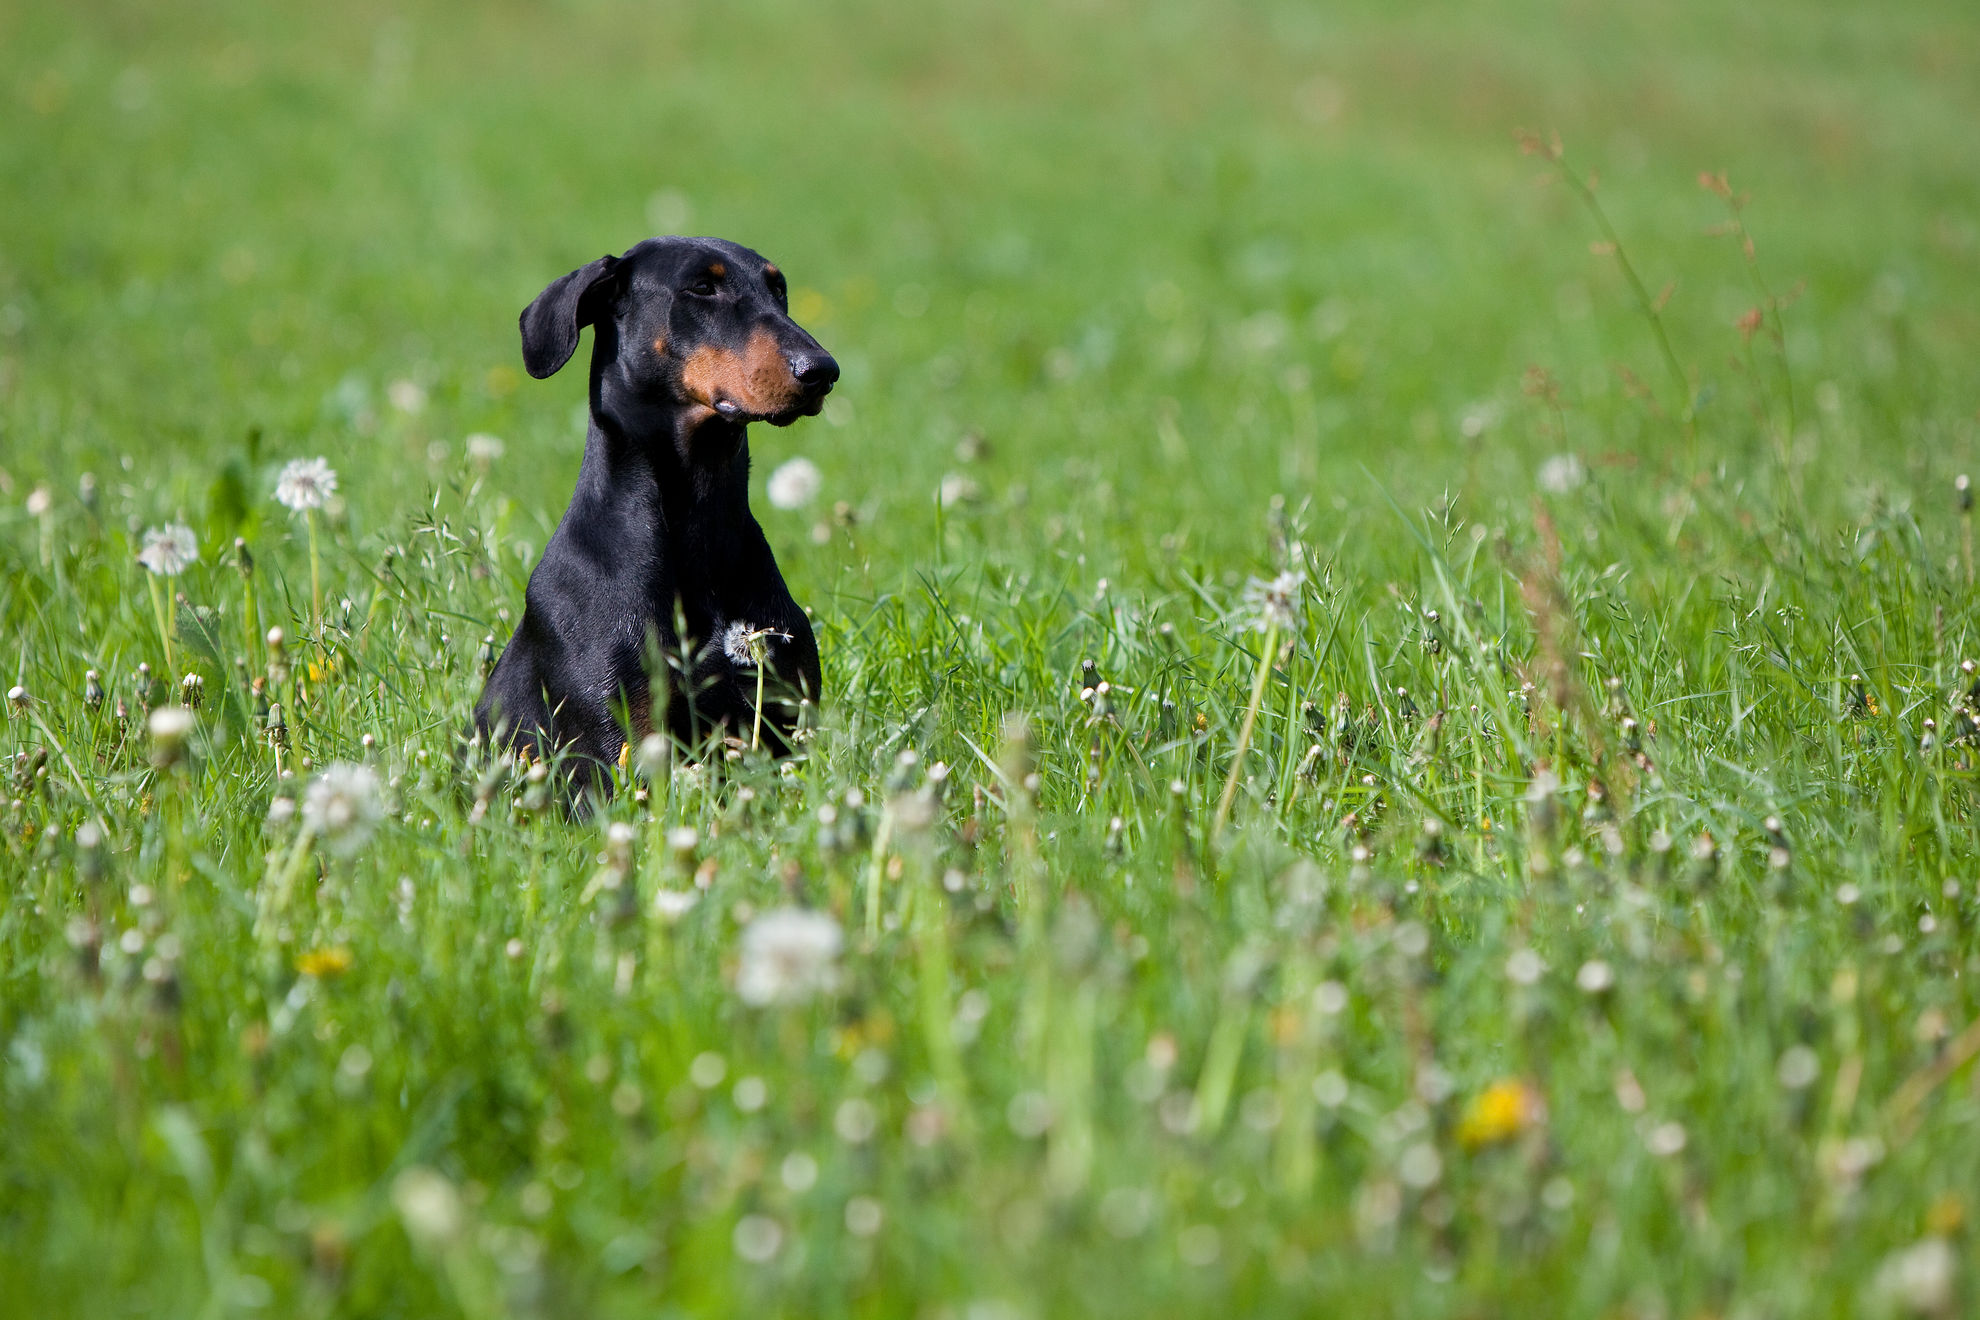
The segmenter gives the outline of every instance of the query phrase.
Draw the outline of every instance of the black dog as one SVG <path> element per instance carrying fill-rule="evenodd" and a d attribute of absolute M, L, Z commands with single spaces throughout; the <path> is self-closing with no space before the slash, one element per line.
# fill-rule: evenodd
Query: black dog
<path fill-rule="evenodd" d="M 548 378 L 573 355 L 582 325 L 595 326 L 586 446 L 572 501 L 529 580 L 523 617 L 488 680 L 474 715 L 477 731 L 492 745 L 514 745 L 542 758 L 559 751 L 572 755 L 578 778 L 595 782 L 632 738 L 660 729 L 691 745 L 717 732 L 747 738 L 758 728 L 772 750 L 784 754 L 802 702 L 820 691 L 819 654 L 810 624 L 790 595 L 748 501 L 748 423 L 783 425 L 817 413 L 840 372 L 834 359 L 789 316 L 785 280 L 776 267 L 748 248 L 716 239 L 655 238 L 589 264 L 553 282 L 520 315 L 523 359 L 532 377 Z M 669 673 L 656 677 L 646 663 L 656 645 Z M 761 658 L 763 710 L 756 712 Z"/>

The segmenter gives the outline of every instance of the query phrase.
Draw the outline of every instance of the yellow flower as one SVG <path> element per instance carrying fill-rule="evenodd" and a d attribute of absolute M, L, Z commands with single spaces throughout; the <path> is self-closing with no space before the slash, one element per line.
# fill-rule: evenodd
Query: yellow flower
<path fill-rule="evenodd" d="M 330 656 L 321 662 L 311 661 L 306 666 L 307 677 L 313 683 L 320 683 L 329 677 L 337 670 L 337 657 Z"/>
<path fill-rule="evenodd" d="M 1966 1216 L 1964 1204 L 1958 1195 L 1952 1192 L 1945 1192 L 1932 1202 L 1927 1211 L 1926 1226 L 1929 1235 L 1949 1237 L 1958 1233 L 1964 1224 Z"/>
<path fill-rule="evenodd" d="M 303 975 L 324 979 L 340 975 L 349 969 L 353 962 L 353 955 L 347 947 L 340 945 L 306 951 L 297 958 L 297 969 Z"/>
<path fill-rule="evenodd" d="M 1537 1126 L 1545 1121 L 1545 1102 L 1537 1089 L 1520 1079 L 1505 1078 L 1494 1082 L 1469 1102 L 1457 1128 L 1458 1141 L 1467 1149 L 1472 1150 L 1507 1141 L 1529 1128 Z"/>

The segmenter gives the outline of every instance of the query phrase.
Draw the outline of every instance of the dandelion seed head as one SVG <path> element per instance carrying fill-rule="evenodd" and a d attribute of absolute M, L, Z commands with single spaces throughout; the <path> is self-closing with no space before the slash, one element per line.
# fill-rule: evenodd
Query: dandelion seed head
<path fill-rule="evenodd" d="M 370 767 L 351 763 L 334 763 L 324 769 L 308 787 L 301 807 L 306 828 L 338 855 L 350 855 L 365 845 L 384 813 L 378 776 Z"/>
<path fill-rule="evenodd" d="M 849 1232 L 861 1237 L 870 1237 L 878 1233 L 884 1220 L 883 1208 L 876 1199 L 866 1196 L 856 1196 L 848 1200 L 844 1212 L 844 1221 Z"/>
<path fill-rule="evenodd" d="M 1426 1141 L 1411 1146 L 1404 1152 L 1397 1165 L 1397 1176 L 1409 1187 L 1420 1190 L 1434 1185 L 1442 1175 L 1442 1160 L 1435 1148 Z"/>
<path fill-rule="evenodd" d="M 392 382 L 387 389 L 388 400 L 395 409 L 408 415 L 416 415 L 424 410 L 427 400 L 426 390 L 419 384 L 411 379 L 400 379 Z"/>
<path fill-rule="evenodd" d="M 844 942 L 838 922 L 825 913 L 787 906 L 757 915 L 743 931 L 735 990 L 745 1003 L 755 1006 L 800 1003 L 831 989 L 836 982 L 836 959 Z"/>
<path fill-rule="evenodd" d="M 872 1137 L 878 1126 L 878 1115 L 872 1103 L 858 1097 L 853 1097 L 842 1102 L 837 1108 L 834 1115 L 834 1132 L 846 1143 L 855 1145 L 864 1143 Z"/>
<path fill-rule="evenodd" d="M 662 920 L 671 924 L 683 919 L 699 900 L 699 892 L 692 890 L 681 890 L 661 889 L 655 893 L 653 903 L 654 911 Z"/>
<path fill-rule="evenodd" d="M 732 1245 L 737 1256 L 752 1264 L 765 1264 L 774 1258 L 782 1246 L 784 1231 L 778 1222 L 766 1215 L 750 1214 L 738 1219 L 732 1234 Z"/>
<path fill-rule="evenodd" d="M 1651 1128 L 1645 1137 L 1646 1148 L 1654 1155 L 1667 1158 L 1681 1153 L 1688 1143 L 1688 1136 L 1683 1125 L 1675 1121 L 1666 1121 Z"/>
<path fill-rule="evenodd" d="M 161 706 L 150 713 L 147 722 L 147 729 L 154 743 L 161 749 L 170 748 L 175 749 L 182 745 L 191 732 L 196 722 L 196 717 L 190 709 L 184 706 Z"/>
<path fill-rule="evenodd" d="M 337 474 L 322 457 L 311 459 L 295 459 L 285 465 L 278 475 L 275 491 L 276 500 L 292 510 L 305 511 L 323 507 L 338 490 Z"/>
<path fill-rule="evenodd" d="M 690 1080 L 698 1087 L 704 1090 L 711 1089 L 722 1081 L 726 1074 L 726 1062 L 721 1055 L 713 1052 L 702 1052 L 691 1061 L 689 1071 Z"/>
<path fill-rule="evenodd" d="M 1243 594 L 1243 607 L 1248 627 L 1256 631 L 1290 632 L 1297 625 L 1303 574 L 1295 571 L 1285 571 L 1270 579 L 1250 577 Z"/>
<path fill-rule="evenodd" d="M 443 1174 L 426 1166 L 413 1166 L 399 1175 L 392 1185 L 392 1199 L 410 1236 L 416 1241 L 429 1245 L 445 1244 L 457 1236 L 463 1227 L 463 1214 L 459 1195 L 452 1182 Z"/>
<path fill-rule="evenodd" d="M 1777 1080 L 1785 1089 L 1798 1091 L 1806 1088 L 1816 1080 L 1820 1072 L 1820 1060 L 1815 1051 L 1806 1045 L 1797 1044 L 1784 1051 L 1777 1064 Z"/>
<path fill-rule="evenodd" d="M 1586 480 L 1586 470 L 1579 458 L 1572 454 L 1559 454 L 1549 458 L 1542 463 L 1537 473 L 1537 483 L 1543 491 L 1555 494 L 1564 494 L 1580 487 Z"/>
<path fill-rule="evenodd" d="M 1056 1116 L 1050 1100 L 1041 1091 L 1027 1090 L 1015 1094 L 1006 1106 L 1006 1121 L 1012 1132 L 1022 1138 L 1031 1139 L 1043 1135 L 1052 1124 Z"/>
<path fill-rule="evenodd" d="M 467 457 L 477 467 L 485 468 L 501 458 L 505 451 L 505 444 L 501 439 L 491 434 L 476 432 L 465 437 L 464 446 Z"/>
<path fill-rule="evenodd" d="M 755 662 L 751 647 L 752 629 L 746 621 L 738 620 L 729 624 L 723 633 L 722 648 L 726 657 L 736 666 L 752 666 Z"/>
<path fill-rule="evenodd" d="M 1346 986 L 1339 981 L 1330 979 L 1321 982 L 1315 989 L 1312 995 L 1312 1001 L 1315 1009 L 1328 1016 L 1334 1016 L 1344 1011 L 1349 1002 L 1349 993 Z"/>
<path fill-rule="evenodd" d="M 817 1160 L 808 1153 L 798 1151 L 787 1155 L 780 1165 L 780 1177 L 786 1188 L 795 1193 L 807 1192 L 817 1183 L 820 1171 Z"/>
<path fill-rule="evenodd" d="M 739 668 L 754 668 L 760 655 L 767 653 L 767 642 L 771 639 L 791 641 L 791 634 L 770 628 L 757 628 L 742 619 L 728 624 L 722 635 L 722 648 L 725 656 Z"/>
<path fill-rule="evenodd" d="M 150 572 L 160 576 L 177 576 L 199 560 L 198 540 L 193 530 L 181 523 L 169 523 L 160 528 L 147 529 L 143 535 L 143 545 L 137 556 L 138 562 Z"/>
<path fill-rule="evenodd" d="M 949 473 L 942 478 L 938 490 L 938 500 L 946 508 L 973 504 L 981 500 L 983 493 L 980 483 L 968 475 L 959 473 Z"/>
<path fill-rule="evenodd" d="M 1943 1237 L 1929 1237 L 1911 1246 L 1892 1253 L 1879 1268 L 1875 1277 L 1873 1291 L 1897 1307 L 1918 1315 L 1951 1314 L 1958 1257 L 1952 1245 Z"/>
<path fill-rule="evenodd" d="M 823 478 L 818 466 L 807 458 L 800 456 L 789 459 L 772 471 L 767 484 L 767 495 L 772 506 L 781 510 L 797 510 L 809 505 L 822 490 Z"/>
<path fill-rule="evenodd" d="M 1313 1080 L 1311 1089 L 1315 1100 L 1328 1109 L 1338 1108 L 1347 1101 L 1350 1089 L 1346 1077 L 1336 1069 L 1327 1069 L 1318 1074 Z"/>
<path fill-rule="evenodd" d="M 1591 959 L 1584 963 L 1578 971 L 1576 977 L 1576 984 L 1585 994 L 1599 994 L 1611 988 L 1614 983 L 1614 975 L 1612 967 L 1606 961 L 1599 959 Z"/>

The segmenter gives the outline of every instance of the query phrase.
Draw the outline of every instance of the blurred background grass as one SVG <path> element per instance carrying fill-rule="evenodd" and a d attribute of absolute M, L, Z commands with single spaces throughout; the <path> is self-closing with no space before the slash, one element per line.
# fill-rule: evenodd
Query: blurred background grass
<path fill-rule="evenodd" d="M 12 99 L 0 159 L 14 201 L 0 212 L 0 452 L 16 485 L 128 458 L 160 514 L 205 512 L 214 466 L 261 427 L 265 453 L 325 452 L 345 475 L 354 519 L 382 523 L 462 462 L 460 436 L 489 430 L 510 444 L 500 483 L 538 534 L 559 513 L 580 443 L 581 374 L 534 386 L 518 370 L 514 315 L 553 276 L 658 230 L 718 233 L 757 247 L 791 271 L 801 313 L 848 367 L 831 422 L 756 437 L 760 465 L 802 449 L 826 468 L 829 492 L 873 516 L 869 547 L 925 550 L 932 494 L 965 432 L 989 439 L 988 510 L 960 533 L 1020 554 L 1053 514 L 1075 515 L 1090 554 L 1137 559 L 1165 534 L 1220 554 L 1257 540 L 1256 511 L 1275 490 L 1354 511 L 1375 496 L 1361 466 L 1408 499 L 1519 491 L 1555 436 L 1517 386 L 1524 367 L 1543 364 L 1565 383 L 1569 447 L 1660 459 L 1670 435 L 1624 394 L 1616 362 L 1658 384 L 1652 343 L 1582 214 L 1514 148 L 1516 130 L 1560 131 L 1578 168 L 1601 173 L 1601 195 L 1652 288 L 1676 281 L 1669 319 L 1724 459 L 1760 442 L 1733 322 L 1754 301 L 1735 248 L 1703 233 L 1722 213 L 1693 177 L 1720 168 L 1755 198 L 1748 218 L 1775 287 L 1803 289 L 1786 322 L 1811 456 L 1846 479 L 1815 483 L 1815 498 L 1927 479 L 1949 440 L 1971 438 L 1980 331 L 1980 26 L 1965 5 L 1511 3 L 1414 5 L 786 5 L 343 6 L 314 13 L 251 6 L 17 5 L 0 12 L 0 63 Z M 412 417 L 386 400 L 394 379 L 420 383 L 430 404 Z M 1809 408 L 1816 382 L 1841 376 L 1850 397 Z M 772 527 L 803 584 L 796 527 Z"/>

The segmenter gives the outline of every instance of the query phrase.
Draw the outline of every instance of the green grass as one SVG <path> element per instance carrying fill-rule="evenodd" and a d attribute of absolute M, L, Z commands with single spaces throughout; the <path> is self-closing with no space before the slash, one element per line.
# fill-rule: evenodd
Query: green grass
<path fill-rule="evenodd" d="M 1980 970 L 1972 532 L 1953 479 L 1980 460 L 1980 27 L 1966 5 L 1355 6 L 633 6 L 573 2 L 526 9 L 17 6 L 0 10 L 0 652 L 27 700 L 8 709 L 0 879 L 0 1297 L 30 1315 L 1266 1314 L 1775 1316 L 1971 1310 L 1980 1161 Z M 576 470 L 583 378 L 523 378 L 514 316 L 555 275 L 676 225 L 756 245 L 790 272 L 798 313 L 847 368 L 825 418 L 754 437 L 759 471 L 803 452 L 827 477 L 812 509 L 759 512 L 825 654 L 823 724 L 798 762 L 674 770 L 574 824 L 521 784 L 457 769 L 457 736 Z M 791 1006 L 749 1007 L 735 981 L 751 917 L 794 903 L 833 914 L 846 934 L 831 990 Z M 278 812 L 332 762 L 364 762 L 386 783 L 387 818 L 354 856 L 328 852 Z M 307 534 L 270 496 L 283 461 L 322 453 L 344 486 L 319 526 L 327 624 L 314 636 Z M 200 534 L 169 668 L 137 548 L 142 530 L 181 518 Z M 136 666 L 206 684 L 188 758 L 162 766 L 139 709 Z M 1655 325 L 1574 190 L 1516 137 L 1558 130 L 1660 314 Z M 1303 571 L 1297 626 L 1268 654 L 1245 584 Z M 278 765 L 242 672 L 271 678 L 289 743 Z M 1726 170 L 1756 246 L 1750 265 L 1700 172 Z M 706 892 L 677 922 L 654 906 L 699 873 Z M 275 673 L 242 612 L 290 636 Z"/>

